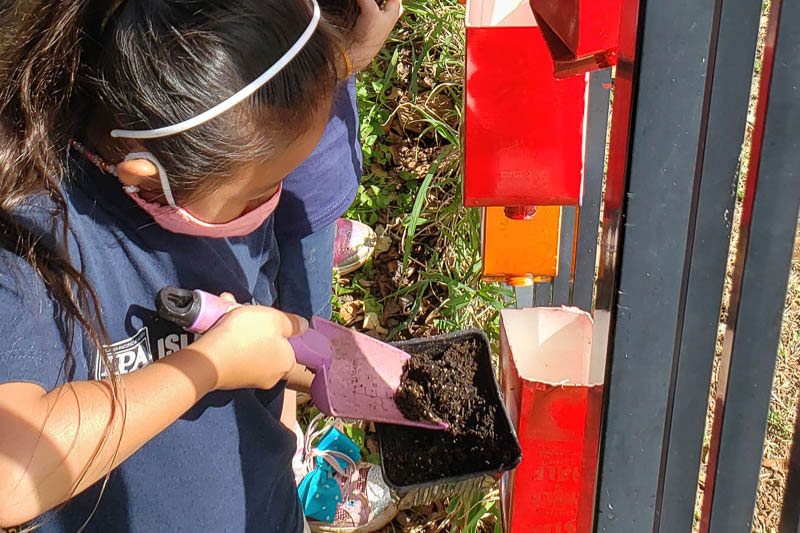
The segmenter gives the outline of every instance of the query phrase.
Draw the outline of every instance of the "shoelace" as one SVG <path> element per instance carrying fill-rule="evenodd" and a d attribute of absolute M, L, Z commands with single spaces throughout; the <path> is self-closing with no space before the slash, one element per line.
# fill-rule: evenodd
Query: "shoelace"
<path fill-rule="evenodd" d="M 336 471 L 344 480 L 341 485 L 342 494 L 349 494 L 360 500 L 366 509 L 370 509 L 368 496 L 357 486 L 359 473 L 357 464 L 346 454 L 332 450 L 319 450 L 312 447 L 312 443 L 329 429 L 324 426 L 320 429 L 316 429 L 320 421 L 324 421 L 325 414 L 320 413 L 309 422 L 305 436 L 304 449 L 304 470 L 309 471 L 313 470 L 315 466 L 315 458 L 320 457 Z M 347 463 L 347 467 L 343 469 L 336 459 L 342 459 Z M 334 425 L 341 420 L 334 419 Z"/>

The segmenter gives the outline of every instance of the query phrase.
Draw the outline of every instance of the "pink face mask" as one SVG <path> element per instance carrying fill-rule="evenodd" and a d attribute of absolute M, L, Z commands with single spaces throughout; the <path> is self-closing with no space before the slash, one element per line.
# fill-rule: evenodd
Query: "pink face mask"
<path fill-rule="evenodd" d="M 277 207 L 283 185 L 279 185 L 278 191 L 263 204 L 243 215 L 229 222 L 220 224 L 208 223 L 197 218 L 183 208 L 176 205 L 163 167 L 153 154 L 146 152 L 128 154 L 124 160 L 141 159 L 146 159 L 152 162 L 157 167 L 161 183 L 168 205 L 164 205 L 154 202 L 149 202 L 138 196 L 139 188 L 134 186 L 124 186 L 125 192 L 141 209 L 148 213 L 159 226 L 170 232 L 195 236 L 219 238 L 244 236 L 250 234 L 262 225 Z"/>

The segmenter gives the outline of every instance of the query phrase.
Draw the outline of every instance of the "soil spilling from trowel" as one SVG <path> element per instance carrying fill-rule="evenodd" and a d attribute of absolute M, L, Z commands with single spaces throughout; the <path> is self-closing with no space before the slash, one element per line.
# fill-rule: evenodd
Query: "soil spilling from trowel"
<path fill-rule="evenodd" d="M 395 394 L 395 402 L 401 412 L 409 419 L 419 421 L 445 422 L 449 424 L 449 432 L 454 435 L 465 435 L 469 434 L 482 439 L 493 437 L 493 427 L 494 409 L 486 400 L 479 395 L 476 382 L 477 362 L 474 355 L 477 349 L 477 344 L 474 340 L 463 343 L 451 345 L 444 352 L 430 351 L 417 355 L 405 363 L 399 388 Z"/>

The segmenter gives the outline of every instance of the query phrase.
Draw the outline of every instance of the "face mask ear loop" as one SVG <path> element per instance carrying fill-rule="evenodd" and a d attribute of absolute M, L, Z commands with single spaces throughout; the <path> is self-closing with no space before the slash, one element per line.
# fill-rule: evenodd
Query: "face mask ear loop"
<path fill-rule="evenodd" d="M 149 152 L 134 152 L 125 156 L 124 161 L 139 159 L 146 159 L 155 165 L 158 171 L 159 177 L 161 183 L 162 189 L 168 204 L 177 210 L 177 206 L 174 200 L 164 167 L 161 164 L 153 154 Z"/>

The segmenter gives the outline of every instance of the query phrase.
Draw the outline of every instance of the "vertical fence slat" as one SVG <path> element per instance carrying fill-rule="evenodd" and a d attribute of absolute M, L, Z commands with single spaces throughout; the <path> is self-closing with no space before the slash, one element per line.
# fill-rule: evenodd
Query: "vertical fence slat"
<path fill-rule="evenodd" d="M 578 235 L 575 259 L 575 268 L 572 304 L 588 312 L 592 312 L 592 306 L 597 255 L 597 241 L 602 191 L 602 183 L 604 175 L 610 87 L 611 81 L 611 68 L 591 73 L 590 81 L 584 174 L 584 191 L 583 204 L 579 209 Z"/>
<path fill-rule="evenodd" d="M 534 306 L 541 307 L 546 307 L 551 305 L 552 299 L 552 295 L 553 281 L 548 281 L 534 284 Z"/>
<path fill-rule="evenodd" d="M 680 298 L 685 279 L 685 259 L 696 162 L 705 89 L 705 79 L 714 12 L 713 3 L 688 0 L 642 3 L 638 75 L 634 73 L 633 111 L 627 191 L 619 273 L 619 293 L 613 319 L 614 328 L 606 388 L 608 399 L 598 493 L 597 530 L 604 532 L 651 532 L 656 524 L 656 506 L 669 386 L 676 349 Z"/>
<path fill-rule="evenodd" d="M 533 301 L 534 293 L 533 286 L 525 286 L 521 287 L 514 287 L 514 289 L 516 300 L 516 308 L 520 309 L 521 308 L 532 307 L 534 302 Z"/>
<path fill-rule="evenodd" d="M 570 305 L 571 301 L 572 283 L 572 265 L 575 231 L 575 218 L 576 208 L 573 206 L 563 206 L 561 214 L 561 226 L 559 258 L 559 267 L 558 274 L 553 281 L 552 298 L 551 302 L 553 306 Z"/>
<path fill-rule="evenodd" d="M 680 337 L 679 355 L 674 370 L 674 387 L 670 394 L 673 399 L 672 408 L 668 413 L 668 446 L 665 458 L 663 490 L 658 507 L 660 515 L 659 532 L 689 532 L 692 526 L 706 415 L 708 392 L 713 362 L 735 200 L 739 154 L 744 134 L 760 15 L 760 3 L 747 0 L 728 0 L 719 5 L 719 29 L 709 57 L 711 92 L 707 99 L 708 117 L 703 149 L 698 153 L 701 172 L 697 200 L 696 217 L 690 225 L 690 266 L 683 319 L 679 325 Z"/>
<path fill-rule="evenodd" d="M 800 3 L 793 0 L 772 0 L 772 10 L 780 10 L 762 144 L 757 176 L 749 175 L 748 180 L 757 179 L 738 301 L 738 312 L 733 329 L 733 338 L 718 453 L 709 529 L 712 533 L 750 530 L 753 514 L 774 372 L 794 236 L 800 204 L 800 25 Z M 748 213 L 744 212 L 742 224 L 748 224 Z"/>
<path fill-rule="evenodd" d="M 800 402 L 795 409 L 796 414 L 793 437 L 793 442 L 789 459 L 788 470 L 779 530 L 780 533 L 800 533 Z"/>

